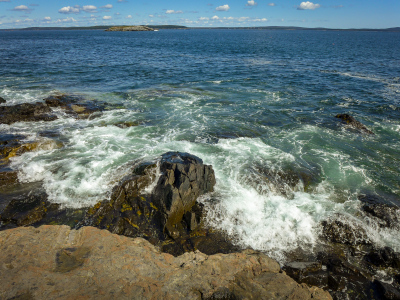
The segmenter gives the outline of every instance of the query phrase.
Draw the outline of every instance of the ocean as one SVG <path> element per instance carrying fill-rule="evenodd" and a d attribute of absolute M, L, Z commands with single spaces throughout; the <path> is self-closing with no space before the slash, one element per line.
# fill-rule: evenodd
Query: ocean
<path fill-rule="evenodd" d="M 51 201 L 76 208 L 89 206 L 109 197 L 112 188 L 124 173 L 126 164 L 139 159 L 154 159 L 168 151 L 184 151 L 195 155 L 214 168 L 217 182 L 214 193 L 201 199 L 207 209 L 206 221 L 211 226 L 224 230 L 240 246 L 261 250 L 282 262 L 287 254 L 298 249 L 313 251 L 320 243 L 321 221 L 334 217 L 362 226 L 376 245 L 392 247 L 400 252 L 400 236 L 398 230 L 380 227 L 361 212 L 360 195 L 379 195 L 398 206 L 400 195 L 400 34 L 388 32 L 196 29 L 192 30 L 161 30 L 157 32 L 53 31 L 0 31 L 0 96 L 7 100 L 6 105 L 36 102 L 56 93 L 75 94 L 89 100 L 97 100 L 109 104 L 103 114 L 86 119 L 75 119 L 61 110 L 57 110 L 58 119 L 51 122 L 23 122 L 0 126 L 0 134 L 22 134 L 30 141 L 52 137 L 65 145 L 61 148 L 29 152 L 11 159 L 11 167 L 19 170 L 18 177 L 21 182 L 42 181 Z M 335 115 L 349 113 L 375 133 L 371 136 L 344 125 Z M 121 128 L 114 125 L 123 122 L 134 122 L 137 126 Z"/>

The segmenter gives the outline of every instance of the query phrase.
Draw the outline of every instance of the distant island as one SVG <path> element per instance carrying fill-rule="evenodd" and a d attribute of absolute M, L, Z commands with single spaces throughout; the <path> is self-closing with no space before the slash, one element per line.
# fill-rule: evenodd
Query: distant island
<path fill-rule="evenodd" d="M 154 31 L 156 30 L 147 26 L 137 25 L 139 26 L 117 26 L 111 27 L 105 30 L 106 31 Z"/>
<path fill-rule="evenodd" d="M 201 29 L 218 29 L 241 30 L 302 30 L 325 31 L 367 31 L 390 32 L 400 32 L 400 27 L 386 28 L 350 28 L 346 29 L 328 28 L 319 27 L 315 28 L 302 27 L 288 26 L 269 26 L 247 27 L 189 27 L 177 25 L 118 25 L 111 27 L 102 25 L 100 26 L 74 27 L 36 27 L 20 28 L 0 29 L 0 31 L 4 31 L 31 30 L 29 31 L 38 30 L 95 30 L 118 31 L 149 31 L 169 29 L 188 29 L 192 30 Z"/>

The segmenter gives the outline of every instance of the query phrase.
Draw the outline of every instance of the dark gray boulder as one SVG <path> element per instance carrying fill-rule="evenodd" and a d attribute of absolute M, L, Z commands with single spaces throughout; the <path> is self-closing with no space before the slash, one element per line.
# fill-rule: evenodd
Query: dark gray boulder
<path fill-rule="evenodd" d="M 4 98 L 0 97 L 0 104 L 2 104 L 6 103 L 6 100 Z"/>
<path fill-rule="evenodd" d="M 163 211 L 165 218 L 165 228 L 171 237 L 177 237 L 176 225 L 181 222 L 185 213 L 190 211 L 195 204 L 198 197 L 212 191 L 216 182 L 214 172 L 211 166 L 204 165 L 202 160 L 195 156 L 185 153 L 171 152 L 162 155 L 160 170 L 163 174 L 160 178 L 154 191 L 153 196 L 154 202 Z"/>
<path fill-rule="evenodd" d="M 52 121 L 58 118 L 52 113 L 52 110 L 48 106 L 43 103 L 38 102 L 36 103 L 27 103 L 19 104 L 11 106 L 0 106 L 0 124 L 11 124 L 17 122 L 40 121 Z"/>
<path fill-rule="evenodd" d="M 108 230 L 117 234 L 133 237 L 143 237 L 155 245 L 159 246 L 162 251 L 175 255 L 179 255 L 185 252 L 197 250 L 203 251 L 207 254 L 221 253 L 228 253 L 238 250 L 222 232 L 212 230 L 204 226 L 203 217 L 203 205 L 197 202 L 198 197 L 212 191 L 215 184 L 214 172 L 211 166 L 203 164 L 201 159 L 187 153 L 169 152 L 161 156 L 160 163 L 138 163 L 133 166 L 131 173 L 122 179 L 118 185 L 114 187 L 110 200 L 101 202 L 89 209 L 82 225 L 89 225 Z M 149 185 L 154 185 L 153 191 L 148 190 Z"/>

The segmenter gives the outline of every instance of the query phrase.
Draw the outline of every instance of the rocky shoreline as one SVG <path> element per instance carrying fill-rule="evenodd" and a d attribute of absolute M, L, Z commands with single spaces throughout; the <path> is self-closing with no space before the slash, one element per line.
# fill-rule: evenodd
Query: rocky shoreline
<path fill-rule="evenodd" d="M 90 227 L 84 227 L 78 230 L 72 230 L 67 226 L 42 226 L 38 228 L 24 227 L 0 232 L 0 251 L 2 255 L 0 274 L 2 283 L 0 290 L 0 299 L 219 299 L 332 299 L 329 293 L 318 288 L 296 283 L 293 279 L 281 272 L 279 264 L 262 253 L 250 250 L 246 250 L 232 254 L 219 254 L 208 256 L 198 251 L 186 253 L 178 257 L 163 253 L 143 238 L 130 238 L 113 234 L 108 231 Z"/>
<path fill-rule="evenodd" d="M 135 161 L 130 164 L 124 177 L 114 186 L 110 198 L 99 202 L 94 206 L 81 209 L 65 208 L 58 204 L 50 202 L 41 182 L 33 183 L 19 183 L 17 172 L 9 167 L 8 159 L 30 151 L 62 148 L 63 144 L 54 134 L 44 133 L 42 140 L 26 143 L 23 136 L 7 134 L 0 138 L 0 154 L 3 162 L 0 168 L 0 246 L 3 252 L 1 275 L 7 281 L 7 289 L 1 288 L 0 297 L 6 299 L 23 296 L 34 298 L 53 297 L 69 280 L 74 288 L 63 290 L 61 297 L 96 297 L 110 298 L 112 294 L 127 298 L 136 293 L 144 299 L 161 298 L 182 298 L 185 293 L 194 299 L 310 299 L 396 299 L 400 299 L 400 254 L 388 247 L 383 248 L 373 244 L 364 228 L 348 216 L 336 215 L 321 222 L 321 247 L 312 254 L 288 253 L 288 260 L 281 270 L 277 263 L 261 253 L 240 249 L 231 238 L 223 232 L 208 227 L 204 222 L 205 212 L 199 197 L 212 193 L 216 180 L 212 166 L 204 164 L 201 159 L 188 153 L 168 152 L 150 161 Z M 78 119 L 91 118 L 101 115 L 108 103 L 88 101 L 78 96 L 61 94 L 46 98 L 43 103 L 0 106 L 0 123 L 9 125 L 18 122 L 50 122 L 58 119 L 53 109 L 59 109 Z M 359 195 L 362 204 L 359 214 L 366 220 L 375 222 L 380 228 L 399 229 L 400 210 L 397 205 L 377 195 Z M 314 179 L 312 174 L 287 171 L 278 173 L 268 170 L 256 170 L 263 174 L 268 184 L 288 198 L 293 187 L 299 187 L 306 191 Z M 120 288 L 102 287 L 101 282 L 118 282 L 118 268 L 113 268 L 112 262 L 133 270 L 135 256 L 140 258 L 140 268 L 146 275 L 134 283 Z M 335 116 L 346 122 L 347 126 L 361 134 L 374 134 L 348 114 Z M 86 279 L 93 285 L 86 291 L 79 279 L 82 274 L 92 274 Z M 39 278 L 50 278 L 57 275 L 58 279 L 49 285 Z M 32 253 L 40 256 L 41 266 L 32 267 L 36 262 Z M 190 278 L 178 282 L 171 279 L 179 273 L 180 278 Z M 138 125 L 133 124 L 114 124 L 122 128 Z M 153 281 L 146 286 L 146 276 L 150 276 Z M 18 248 L 26 249 L 27 255 L 21 255 Z M 123 250 L 114 248 L 115 243 L 123 245 Z M 111 251 L 117 258 L 109 260 Z M 42 250 L 51 252 L 41 257 Z M 0 98 L 0 103 L 6 103 L 6 99 Z M 100 270 L 97 265 L 105 265 Z M 214 271 L 223 267 L 224 271 Z M 153 269 L 146 269 L 149 264 Z"/>

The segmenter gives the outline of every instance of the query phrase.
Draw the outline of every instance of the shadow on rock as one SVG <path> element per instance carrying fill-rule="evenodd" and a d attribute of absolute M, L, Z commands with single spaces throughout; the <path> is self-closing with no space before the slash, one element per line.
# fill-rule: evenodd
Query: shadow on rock
<path fill-rule="evenodd" d="M 0 203 L 0 205 L 5 208 L 0 212 L 0 230 L 8 229 L 23 226 L 39 226 L 44 224 L 55 225 L 68 225 L 71 227 L 75 227 L 83 218 L 85 211 L 84 209 L 77 209 L 63 208 L 58 204 L 48 201 L 48 196 L 42 186 L 42 182 L 37 182 L 35 183 L 20 183 L 8 189 L 0 189 L 0 195 L 3 199 Z"/>

